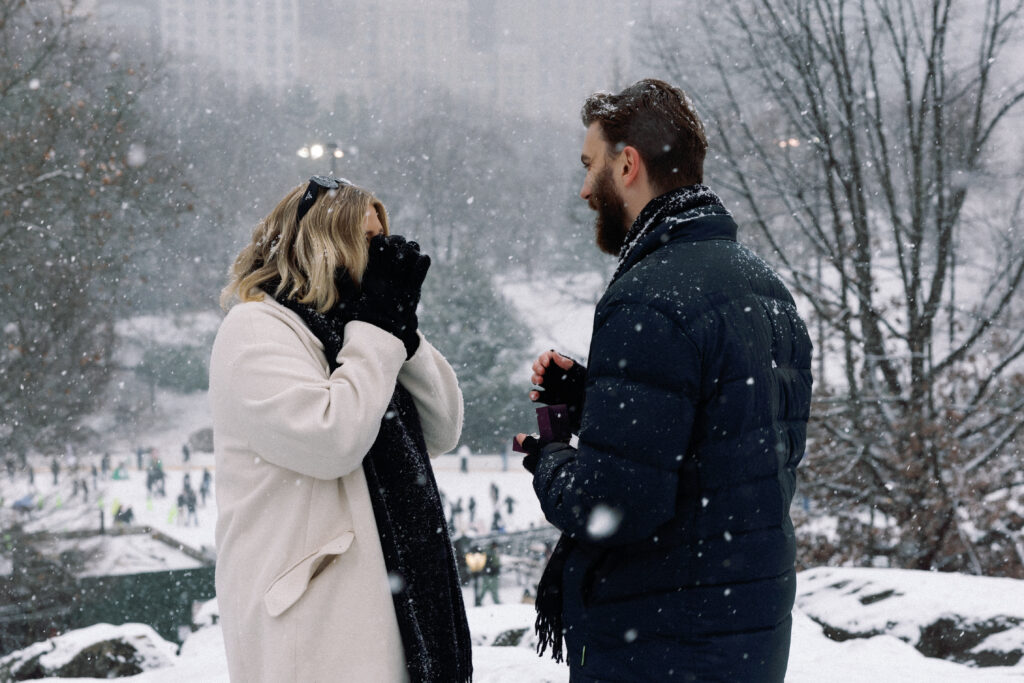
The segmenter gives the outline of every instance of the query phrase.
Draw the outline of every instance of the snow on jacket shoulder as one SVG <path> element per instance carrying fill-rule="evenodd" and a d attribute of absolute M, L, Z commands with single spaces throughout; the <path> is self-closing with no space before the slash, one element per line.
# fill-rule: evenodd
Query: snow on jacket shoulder
<path fill-rule="evenodd" d="M 270 300 L 237 304 L 225 318 L 218 333 L 210 363 L 210 397 L 213 417 L 218 515 L 216 536 L 218 555 L 216 583 L 230 674 L 233 681 L 405 680 L 403 652 L 378 534 L 361 462 L 374 440 L 397 381 L 409 390 L 417 406 L 429 452 L 434 456 L 451 449 L 458 442 L 462 420 L 462 397 L 452 368 L 425 339 L 409 361 L 400 340 L 372 325 L 356 321 L 347 324 L 338 368 L 329 375 L 323 347 L 295 313 Z"/>

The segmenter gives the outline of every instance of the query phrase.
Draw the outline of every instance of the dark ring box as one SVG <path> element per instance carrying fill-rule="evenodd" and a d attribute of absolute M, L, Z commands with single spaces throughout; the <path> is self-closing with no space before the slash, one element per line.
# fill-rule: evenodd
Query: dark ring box
<path fill-rule="evenodd" d="M 538 429 L 541 443 L 557 442 L 569 442 L 572 434 L 567 405 L 562 404 L 548 406 L 544 406 L 536 408 Z M 513 437 L 513 451 L 523 453 L 527 452 L 520 445 L 517 440 Z"/>

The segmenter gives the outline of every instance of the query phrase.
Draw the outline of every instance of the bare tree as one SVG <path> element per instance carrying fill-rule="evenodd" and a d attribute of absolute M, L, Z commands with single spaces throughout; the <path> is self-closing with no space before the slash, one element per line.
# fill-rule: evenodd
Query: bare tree
<path fill-rule="evenodd" d="M 1024 202 L 1018 159 L 999 154 L 1006 122 L 1024 99 L 1024 82 L 1007 58 L 1009 50 L 1021 51 L 1022 0 L 724 0 L 700 12 L 700 31 L 673 33 L 663 21 L 650 24 L 657 64 L 699 96 L 716 151 L 711 177 L 741 206 L 741 223 L 757 227 L 759 238 L 806 306 L 817 338 L 816 395 L 806 471 L 817 512 L 839 515 L 839 544 L 817 546 L 805 560 L 864 563 L 887 554 L 896 565 L 1024 576 L 1023 520 L 1013 510 L 1024 492 L 1019 453 L 1024 407 L 1024 337 L 1020 299 L 1024 269 L 1024 246 L 1016 235 Z M 682 43 L 702 34 L 710 37 L 704 67 Z"/>
<path fill-rule="evenodd" d="M 57 0 L 0 0 L 0 211 L 0 401 L 4 406 L 4 431 L 0 435 L 12 449 L 40 448 L 79 438 L 80 418 L 94 409 L 113 370 L 114 322 L 131 304 L 139 274 L 133 269 L 137 257 L 153 246 L 156 236 L 173 230 L 177 216 L 188 212 L 180 163 L 154 123 L 145 120 L 138 100 L 148 85 L 143 70 L 127 61 L 113 47 L 96 42 L 82 31 L 76 2 Z"/>

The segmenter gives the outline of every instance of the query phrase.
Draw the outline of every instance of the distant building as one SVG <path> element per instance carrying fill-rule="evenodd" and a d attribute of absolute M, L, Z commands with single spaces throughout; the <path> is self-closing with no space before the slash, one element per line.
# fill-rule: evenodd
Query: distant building
<path fill-rule="evenodd" d="M 455 91 L 508 112 L 532 116 L 563 116 L 574 111 L 584 96 L 597 89 L 621 87 L 632 72 L 635 23 L 630 0 L 516 0 L 411 0 L 407 2 L 365 0 L 267 0 L 251 4 L 238 0 L 86 0 L 82 9 L 99 23 L 109 25 L 148 44 L 182 69 L 204 73 L 216 69 L 242 92 L 254 87 L 283 92 L 296 84 L 310 84 L 323 103 L 330 104 L 340 96 L 371 99 L 399 88 L 413 95 L 439 87 Z"/>
<path fill-rule="evenodd" d="M 162 49 L 181 63 L 199 69 L 216 68 L 243 90 L 256 86 L 279 91 L 301 76 L 299 44 L 300 39 L 299 22 L 300 3 L 296 0 L 264 0 L 254 3 L 241 0 L 156 0 L 159 7 L 159 31 Z M 328 20 L 320 26 L 330 26 L 333 22 Z"/>

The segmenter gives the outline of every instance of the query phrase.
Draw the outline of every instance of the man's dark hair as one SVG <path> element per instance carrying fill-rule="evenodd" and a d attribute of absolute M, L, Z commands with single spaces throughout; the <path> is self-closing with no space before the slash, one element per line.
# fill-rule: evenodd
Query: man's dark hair
<path fill-rule="evenodd" d="M 584 125 L 588 127 L 595 122 L 599 123 L 610 152 L 620 150 L 625 146 L 635 147 L 646 164 L 652 188 L 663 193 L 679 187 L 703 182 L 703 162 L 708 148 L 703 124 L 683 91 L 660 80 L 644 79 L 628 87 L 618 94 L 596 93 L 590 96 L 583 105 L 581 116 Z"/>

